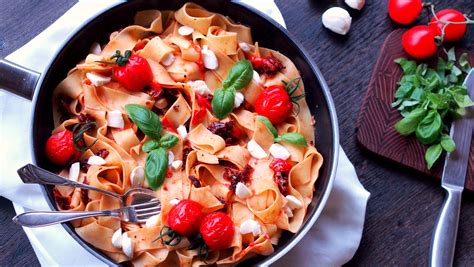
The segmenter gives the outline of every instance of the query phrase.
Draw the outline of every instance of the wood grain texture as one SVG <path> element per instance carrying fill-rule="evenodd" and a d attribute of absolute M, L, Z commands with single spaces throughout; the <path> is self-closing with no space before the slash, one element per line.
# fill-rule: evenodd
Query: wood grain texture
<path fill-rule="evenodd" d="M 361 146 L 370 151 L 385 158 L 418 171 L 428 178 L 428 176 L 441 178 L 445 154 L 438 161 L 431 170 L 428 170 L 424 159 L 424 155 L 428 146 L 423 145 L 417 140 L 414 134 L 407 137 L 401 135 L 395 130 L 394 125 L 402 118 L 398 110 L 392 108 L 391 104 L 393 101 L 395 92 L 398 87 L 397 82 L 401 79 L 403 72 L 399 65 L 395 64 L 394 60 L 401 57 L 409 57 L 404 51 L 400 41 L 406 29 L 397 29 L 387 36 L 381 49 L 378 58 L 374 67 L 365 97 L 363 101 L 356 125 L 357 137 L 357 141 Z M 471 151 L 468 163 L 468 171 L 466 175 L 465 188 L 470 191 L 474 191 L 474 179 L 473 175 L 474 163 L 474 145 L 471 145 Z M 469 52 L 469 61 L 472 65 L 474 61 L 474 54 Z M 431 67 L 436 66 L 436 61 L 429 61 Z M 460 51 L 456 51 L 459 57 Z"/>
<path fill-rule="evenodd" d="M 342 0 L 275 0 L 284 16 L 289 30 L 303 45 L 310 53 L 322 72 L 331 90 L 338 112 L 341 140 L 341 144 L 350 159 L 354 164 L 362 184 L 372 193 L 367 209 L 366 221 L 360 247 L 348 266 L 426 266 L 432 231 L 444 197 L 438 181 L 420 177 L 417 173 L 384 160 L 360 149 L 356 144 L 355 122 L 378 54 L 385 38 L 390 32 L 399 27 L 388 19 L 386 1 L 378 0 L 368 0 L 365 8 L 360 12 L 350 11 L 353 18 L 352 28 L 348 36 L 339 36 L 324 29 L 321 23 L 321 14 L 328 8 L 335 5 L 346 7 Z M 4 44 L 0 51 L 0 57 L 4 57 L 30 40 L 75 3 L 64 0 L 49 0 L 27 1 L 0 0 L 0 37 Z M 21 229 L 10 221 L 13 211 L 6 201 L 0 201 L 2 229 L 0 233 L 0 265 L 16 266 L 38 265 L 36 258 Z M 474 194 L 468 193 L 463 195 L 463 200 L 454 265 L 465 266 L 474 266 L 474 233 L 472 229 L 474 218 Z M 474 13 L 474 2 L 469 0 L 459 1 L 434 1 L 441 8 L 451 7 L 461 9 L 466 13 Z M 474 29 L 471 28 L 460 46 L 474 51 Z M 34 19 L 28 20 L 23 19 L 34 13 Z M 14 232 L 15 238 L 10 237 Z"/>

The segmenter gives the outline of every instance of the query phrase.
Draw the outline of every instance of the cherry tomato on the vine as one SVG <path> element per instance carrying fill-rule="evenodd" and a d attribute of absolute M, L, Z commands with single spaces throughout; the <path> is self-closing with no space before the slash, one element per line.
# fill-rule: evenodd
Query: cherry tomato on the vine
<path fill-rule="evenodd" d="M 437 21 L 435 17 L 433 17 L 430 22 L 430 27 L 437 37 L 442 35 L 442 30 L 444 28 L 444 33 L 445 33 L 444 37 L 444 41 L 450 42 L 455 41 L 462 39 L 466 31 L 467 25 L 465 24 L 450 24 L 444 27 L 445 23 Z M 436 13 L 438 20 L 449 22 L 465 22 L 466 19 L 462 13 L 456 10 L 452 9 L 443 9 Z"/>
<path fill-rule="evenodd" d="M 388 0 L 388 12 L 391 19 L 398 23 L 403 24 L 409 24 L 413 22 L 420 14 L 422 10 L 422 0 Z"/>
<path fill-rule="evenodd" d="M 194 201 L 190 200 L 181 200 L 179 203 L 173 206 L 168 214 L 167 223 L 172 230 L 179 234 L 183 236 L 188 237 L 192 236 L 198 233 L 199 227 L 203 216 L 202 211 L 202 206 L 198 203 Z"/>
<path fill-rule="evenodd" d="M 114 75 L 115 79 L 123 85 L 127 90 L 132 91 L 143 91 L 144 87 L 151 83 L 153 79 L 153 76 L 150 65 L 146 59 L 140 56 L 136 55 L 132 55 L 128 58 L 128 62 L 124 65 L 115 67 L 114 71 Z"/>
<path fill-rule="evenodd" d="M 267 117 L 273 124 L 277 124 L 285 120 L 289 116 L 291 115 L 293 104 L 291 99 L 284 87 L 279 85 L 268 86 L 263 92 L 259 94 L 255 103 L 255 109 L 258 114 Z"/>
<path fill-rule="evenodd" d="M 418 59 L 428 58 L 436 54 L 437 48 L 435 41 L 435 36 L 431 29 L 428 27 L 430 26 L 420 25 L 412 28 L 405 32 L 402 37 L 402 44 L 405 51 L 411 56 Z"/>
<path fill-rule="evenodd" d="M 214 212 L 209 214 L 203 218 L 200 228 L 200 233 L 206 244 L 210 249 L 214 250 L 218 250 L 227 248 L 231 245 L 234 235 L 234 225 L 232 220 L 229 216 L 222 212 Z"/>
<path fill-rule="evenodd" d="M 54 134 L 50 136 L 46 143 L 45 148 L 45 153 L 48 158 L 52 163 L 63 166 L 67 165 L 79 159 L 81 152 L 75 148 L 73 138 L 73 133 L 68 130 L 64 130 Z"/>

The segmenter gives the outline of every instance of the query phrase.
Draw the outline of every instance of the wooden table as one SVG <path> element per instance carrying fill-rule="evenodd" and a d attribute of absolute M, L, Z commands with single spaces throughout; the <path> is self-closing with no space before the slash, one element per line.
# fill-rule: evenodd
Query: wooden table
<path fill-rule="evenodd" d="M 323 28 L 321 24 L 321 12 L 338 3 L 343 6 L 343 1 L 315 0 L 276 0 L 283 14 L 289 29 L 310 53 L 322 72 L 331 90 L 337 108 L 340 128 L 341 144 L 355 166 L 362 184 L 372 193 L 367 209 L 365 228 L 359 249 L 348 265 L 426 265 L 433 227 L 444 198 L 439 182 L 394 165 L 360 149 L 355 142 L 355 123 L 373 66 L 383 41 L 387 34 L 399 26 L 388 20 L 386 0 L 369 0 L 362 12 L 351 12 L 353 16 L 353 26 L 348 36 L 342 37 L 332 33 Z M 26 0 L 0 0 L 0 57 L 4 57 L 33 38 L 53 22 L 74 4 L 75 2 L 47 0 L 30 1 Z M 0 198 L 0 265 L 40 265 L 22 229 L 10 221 L 14 214 L 10 201 Z M 474 193 L 464 193 L 455 258 L 455 265 L 474 265 Z M 459 9 L 467 13 L 474 13 L 474 1 L 445 1 L 437 1 L 439 9 L 450 7 Z M 460 46 L 474 50 L 474 28 L 472 25 Z"/>

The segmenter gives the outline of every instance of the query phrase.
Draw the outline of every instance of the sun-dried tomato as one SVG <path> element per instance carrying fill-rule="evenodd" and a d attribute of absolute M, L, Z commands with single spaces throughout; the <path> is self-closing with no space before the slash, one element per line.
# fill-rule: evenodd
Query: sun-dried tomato
<path fill-rule="evenodd" d="M 284 196 L 288 195 L 288 174 L 284 172 L 280 171 L 276 171 L 274 174 L 274 179 L 276 184 L 277 184 L 280 191 Z"/>
<path fill-rule="evenodd" d="M 65 196 L 61 195 L 61 194 L 57 188 L 53 188 L 53 196 L 58 206 L 61 210 L 70 210 L 71 198 L 70 196 Z"/>
<path fill-rule="evenodd" d="M 224 170 L 223 176 L 225 180 L 230 181 L 229 191 L 230 190 L 235 192 L 236 185 L 240 182 L 244 183 L 245 184 L 250 182 L 250 177 L 253 172 L 253 168 L 249 165 L 246 165 L 241 171 L 234 169 L 226 167 Z"/>
<path fill-rule="evenodd" d="M 201 186 L 201 182 L 194 176 L 191 175 L 189 176 L 188 177 L 191 182 L 196 188 L 200 188 Z"/>
<path fill-rule="evenodd" d="M 264 57 L 261 57 L 254 55 L 249 54 L 247 57 L 251 62 L 253 67 L 257 72 L 261 74 L 274 75 L 281 70 L 285 68 L 281 61 L 275 57 L 271 54 Z"/>
<path fill-rule="evenodd" d="M 109 151 L 106 149 L 100 149 L 100 150 L 96 152 L 96 155 L 104 159 L 109 155 Z"/>
<path fill-rule="evenodd" d="M 242 132 L 241 131 L 235 124 L 233 121 L 229 121 L 225 123 L 223 122 L 218 121 L 212 123 L 208 126 L 208 130 L 224 139 L 226 143 L 226 145 L 234 145 L 238 144 Z"/>

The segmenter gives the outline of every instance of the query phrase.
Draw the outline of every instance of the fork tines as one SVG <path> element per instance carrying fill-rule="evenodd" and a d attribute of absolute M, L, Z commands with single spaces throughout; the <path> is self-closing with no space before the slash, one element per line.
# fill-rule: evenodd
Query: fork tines
<path fill-rule="evenodd" d="M 138 222 L 144 222 L 149 218 L 154 215 L 158 215 L 161 211 L 161 206 L 159 200 L 155 199 L 154 199 L 147 202 L 129 206 L 133 207 L 135 211 L 136 218 Z"/>

